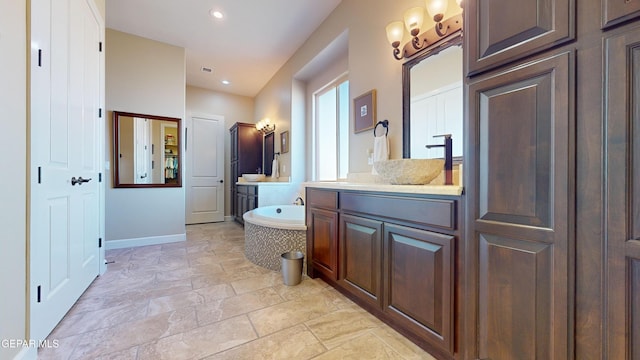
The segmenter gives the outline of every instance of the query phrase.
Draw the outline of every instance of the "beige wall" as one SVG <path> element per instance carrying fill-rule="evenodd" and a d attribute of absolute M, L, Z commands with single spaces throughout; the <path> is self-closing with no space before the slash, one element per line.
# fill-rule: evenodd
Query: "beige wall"
<path fill-rule="evenodd" d="M 286 128 L 291 120 L 291 91 L 296 73 L 312 60 L 321 50 L 325 48 L 344 31 L 348 29 L 348 67 L 351 99 L 373 89 L 377 89 L 377 120 L 389 119 L 390 158 L 402 158 L 402 61 L 395 60 L 392 55 L 392 49 L 386 38 L 385 27 L 389 22 L 402 19 L 403 11 L 414 6 L 424 6 L 424 0 L 393 1 L 383 0 L 344 0 L 296 53 L 288 61 L 259 93 L 256 98 L 256 118 L 268 117 L 283 123 L 282 128 Z M 368 172 L 372 169 L 367 163 L 367 149 L 373 146 L 372 130 L 356 134 L 350 133 L 350 172 Z M 447 16 L 457 11 L 452 7 L 456 3 L 451 0 Z M 292 132 L 291 136 L 302 137 L 304 133 L 296 133 Z M 309 147 L 305 150 L 295 148 L 291 151 L 311 151 Z M 307 129 L 311 119 L 307 114 Z M 353 111 L 349 119 L 353 124 Z M 405 43 L 409 39 L 405 33 Z"/>
<path fill-rule="evenodd" d="M 218 92 L 197 87 L 187 86 L 186 91 L 186 99 L 187 117 L 192 114 L 207 115 L 219 115 L 224 116 L 225 122 L 225 129 L 229 129 L 236 122 L 254 123 L 257 121 L 254 117 L 254 102 L 252 98 L 230 94 Z M 225 164 L 225 215 L 230 215 L 230 203 L 229 194 L 231 181 L 237 181 L 230 178 L 230 140 L 229 133 L 225 132 L 225 154 L 224 158 Z"/>
<path fill-rule="evenodd" d="M 105 41 L 106 57 L 107 156 L 113 170 L 112 111 L 121 111 L 180 118 L 185 119 L 185 50 L 181 48 L 120 32 L 107 28 Z M 185 188 L 148 188 L 134 189 L 112 188 L 113 173 L 109 170 L 106 177 L 106 233 L 107 249 L 110 241 L 154 237 L 173 236 L 185 234 Z"/>
<path fill-rule="evenodd" d="M 24 339 L 26 335 L 26 260 L 27 232 L 26 201 L 27 197 L 26 156 L 27 145 L 26 80 L 27 45 L 26 34 L 26 0 L 14 0 L 0 2 L 0 68 L 0 93 L 0 107 L 3 119 L 2 142 L 4 149 L 11 149 L 11 173 L 2 177 L 0 189 L 0 202 L 2 206 L 0 218 L 0 228 L 3 232 L 0 242 L 0 263 L 2 267 L 0 274 L 0 288 L 2 292 L 0 303 L 0 339 Z M 0 359 L 12 359 L 22 349 L 11 349 L 0 346 Z"/>

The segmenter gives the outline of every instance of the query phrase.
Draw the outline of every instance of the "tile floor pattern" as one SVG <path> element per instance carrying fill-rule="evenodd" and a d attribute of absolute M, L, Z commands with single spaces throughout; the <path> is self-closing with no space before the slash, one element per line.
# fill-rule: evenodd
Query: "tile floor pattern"
<path fill-rule="evenodd" d="M 186 242 L 107 251 L 107 261 L 114 261 L 103 276 L 98 277 L 49 336 L 49 340 L 58 340 L 59 348 L 40 349 L 39 359 L 125 359 L 129 360 L 166 359 L 208 359 L 435 359 L 319 279 L 304 278 L 301 284 L 290 287 L 282 284 L 281 274 L 252 264 L 244 258 L 244 231 L 238 224 L 223 223 L 188 226 Z"/>

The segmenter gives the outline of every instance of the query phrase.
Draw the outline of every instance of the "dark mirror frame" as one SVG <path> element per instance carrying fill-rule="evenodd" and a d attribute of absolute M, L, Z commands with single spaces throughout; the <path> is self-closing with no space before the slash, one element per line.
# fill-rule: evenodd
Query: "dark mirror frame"
<path fill-rule="evenodd" d="M 432 44 L 418 54 L 410 60 L 406 61 L 403 65 L 402 74 L 402 81 L 403 125 L 403 158 L 410 158 L 410 130 L 410 112 L 411 96 L 410 92 L 411 88 L 411 69 L 422 61 L 452 46 L 462 46 L 462 31 L 458 31 Z"/>
<path fill-rule="evenodd" d="M 178 159 L 178 174 L 177 182 L 173 183 L 138 184 L 120 183 L 119 177 L 120 173 L 119 168 L 119 120 L 120 116 L 129 117 L 135 117 L 172 122 L 175 122 L 178 130 L 177 133 L 177 148 L 182 150 L 184 153 L 181 136 L 181 118 L 176 118 L 127 112 L 113 111 L 113 175 L 113 188 L 177 188 L 182 187 L 182 154 L 179 154 Z"/>
<path fill-rule="evenodd" d="M 263 147 L 264 145 L 263 154 L 264 154 L 263 161 L 263 169 L 264 169 L 263 173 L 267 176 L 271 176 L 273 172 L 272 166 L 275 153 L 275 132 L 270 132 L 264 136 Z"/>

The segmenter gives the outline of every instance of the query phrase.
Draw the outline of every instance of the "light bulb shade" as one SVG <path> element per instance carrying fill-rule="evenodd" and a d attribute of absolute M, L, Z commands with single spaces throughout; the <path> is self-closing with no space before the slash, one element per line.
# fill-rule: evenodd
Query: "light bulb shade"
<path fill-rule="evenodd" d="M 399 46 L 404 36 L 404 25 L 402 21 L 395 21 L 390 23 L 386 26 L 386 30 L 387 38 L 390 44 L 395 48 Z"/>
<path fill-rule="evenodd" d="M 406 28 L 414 37 L 418 35 L 422 26 L 424 19 L 424 8 L 420 7 L 415 7 L 407 10 L 404 14 L 404 23 Z"/>
<path fill-rule="evenodd" d="M 433 18 L 435 22 L 440 22 L 444 16 L 447 10 L 448 4 L 448 0 L 426 0 L 426 5 L 429 15 Z"/>

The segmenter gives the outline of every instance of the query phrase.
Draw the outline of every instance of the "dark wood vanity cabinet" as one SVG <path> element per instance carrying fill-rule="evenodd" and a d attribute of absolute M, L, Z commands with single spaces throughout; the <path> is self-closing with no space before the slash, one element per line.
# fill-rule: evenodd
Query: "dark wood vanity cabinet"
<path fill-rule="evenodd" d="M 255 174 L 262 170 L 263 142 L 263 135 L 255 128 L 255 124 L 243 123 L 237 122 L 230 129 L 230 184 L 231 214 L 237 222 L 242 223 L 242 219 L 243 209 L 239 208 L 238 196 L 236 183 L 242 174 L 250 173 Z"/>
<path fill-rule="evenodd" d="M 245 212 L 250 211 L 258 207 L 258 185 L 236 185 L 236 189 L 235 206 L 236 212 L 234 215 L 235 221 L 239 222 L 240 224 L 244 224 L 243 215 Z"/>
<path fill-rule="evenodd" d="M 307 234 L 308 272 L 311 277 L 319 276 L 375 315 L 439 358 L 445 359 L 456 358 L 455 342 L 457 323 L 462 318 L 456 315 L 456 274 L 462 264 L 456 259 L 456 244 L 462 231 L 457 220 L 460 215 L 462 200 L 457 196 L 411 195 L 307 188 Z"/>
<path fill-rule="evenodd" d="M 307 267 L 309 276 L 316 277 L 319 273 L 325 277 L 334 281 L 337 280 L 338 272 L 338 229 L 339 225 L 338 204 L 338 194 L 336 191 L 313 189 L 307 189 L 306 198 L 307 252 Z"/>
<path fill-rule="evenodd" d="M 640 130 L 638 85 L 640 81 L 640 1 L 608 0 L 499 0 L 465 2 L 465 126 L 465 174 L 466 210 L 465 217 L 464 336 L 460 341 L 466 359 L 640 359 L 640 303 L 638 296 L 640 285 L 640 199 Z"/>
<path fill-rule="evenodd" d="M 573 285 L 570 268 L 572 260 L 570 219 L 571 207 L 568 195 L 573 187 L 569 170 L 574 153 L 567 145 L 573 143 L 572 129 L 575 125 L 570 113 L 573 101 L 569 90 L 575 59 L 572 53 L 562 51 L 542 56 L 524 65 L 469 82 L 469 116 L 474 120 L 468 132 L 477 136 L 471 141 L 482 145 L 474 155 L 477 164 L 489 164 L 468 187 L 468 206 L 476 210 L 467 218 L 475 232 L 469 235 L 467 248 L 473 261 L 467 265 L 470 283 L 476 290 L 467 298 L 470 316 L 476 322 L 468 328 L 475 332 L 476 356 L 480 359 L 507 359 L 522 358 L 522 354 L 531 354 L 531 358 L 564 359 L 570 352 L 569 333 L 574 318 L 569 311 L 574 299 L 570 290 Z"/>

